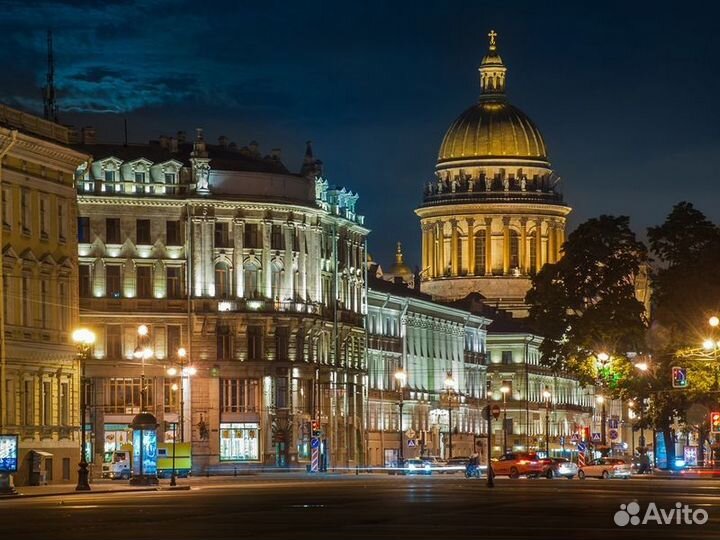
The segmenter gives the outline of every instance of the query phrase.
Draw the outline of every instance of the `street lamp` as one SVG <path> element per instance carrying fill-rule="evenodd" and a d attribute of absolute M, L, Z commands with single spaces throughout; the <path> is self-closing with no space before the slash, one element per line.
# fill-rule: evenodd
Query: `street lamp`
<path fill-rule="evenodd" d="M 171 386 L 171 390 L 175 392 L 179 391 L 179 412 L 177 422 L 173 423 L 173 427 L 172 431 L 173 437 L 173 446 L 172 469 L 171 480 L 170 485 L 175 487 L 177 474 L 175 464 L 177 429 L 177 424 L 180 424 L 180 433 L 181 441 L 184 442 L 184 381 L 185 377 L 191 377 L 197 373 L 197 369 L 192 366 L 185 366 L 185 360 L 187 356 L 187 352 L 184 347 L 180 347 L 177 351 L 177 356 L 179 360 L 180 369 L 174 366 L 168 367 L 166 371 L 167 375 L 173 377 L 180 375 L 180 384 L 174 383 Z"/>
<path fill-rule="evenodd" d="M 445 382 L 445 386 L 448 396 L 448 410 L 449 416 L 448 439 L 448 459 L 452 459 L 452 429 L 453 431 L 452 422 L 452 393 L 455 391 L 456 383 L 451 373 L 448 372 Z"/>
<path fill-rule="evenodd" d="M 549 416 L 551 404 L 551 393 L 548 386 L 544 388 L 543 395 L 546 405 L 545 431 L 546 453 L 546 457 L 550 458 L 549 449 L 549 439 L 550 435 L 549 426 Z"/>
<path fill-rule="evenodd" d="M 603 396 L 598 396 L 597 401 L 602 404 L 601 417 L 601 443 L 603 447 L 607 445 L 606 438 L 606 430 L 607 416 L 605 400 Z M 608 361 L 610 360 L 610 355 L 606 352 L 601 352 L 597 354 L 598 368 L 603 369 L 607 366 Z"/>
<path fill-rule="evenodd" d="M 152 348 L 149 345 L 149 330 L 147 325 L 143 324 L 138 326 L 137 330 L 138 336 L 138 344 L 133 353 L 134 358 L 142 361 L 141 374 L 140 405 L 140 412 L 144 412 L 146 404 L 145 393 L 145 361 L 151 358 L 153 354 Z"/>
<path fill-rule="evenodd" d="M 394 375 L 399 393 L 399 404 L 398 402 L 399 410 L 399 458 L 400 462 L 399 465 L 401 468 L 404 464 L 403 430 L 403 416 L 404 394 L 404 387 L 406 380 L 406 374 L 402 368 L 398 368 Z"/>
<path fill-rule="evenodd" d="M 87 407 L 86 398 L 86 379 L 85 374 L 86 364 L 90 357 L 92 348 L 95 341 L 95 335 L 92 331 L 82 328 L 74 331 L 72 335 L 73 341 L 77 347 L 81 364 L 80 389 L 80 413 L 81 435 L 80 458 L 76 491 L 90 491 L 88 465 L 86 455 L 86 411 Z"/>
<path fill-rule="evenodd" d="M 503 454 L 507 453 L 508 449 L 507 448 L 507 405 L 506 398 L 507 400 L 507 395 L 510 391 L 510 386 L 504 385 L 500 387 L 500 391 L 503 397 Z"/>

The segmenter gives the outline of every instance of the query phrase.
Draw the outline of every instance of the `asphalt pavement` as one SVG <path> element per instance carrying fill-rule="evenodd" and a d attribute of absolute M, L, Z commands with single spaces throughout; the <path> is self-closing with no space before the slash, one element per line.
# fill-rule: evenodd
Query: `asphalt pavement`
<path fill-rule="evenodd" d="M 0 500 L 0 514 L 4 538 L 103 540 L 118 539 L 289 539 L 360 539 L 527 538 L 580 539 L 669 538 L 716 538 L 720 533 L 720 481 L 648 479 L 591 480 L 497 479 L 495 489 L 486 487 L 484 479 L 466 479 L 458 475 L 407 476 L 365 475 L 267 475 L 246 478 L 194 479 L 179 482 L 192 489 L 179 491 L 101 492 Z M 652 502 L 658 510 L 643 524 Z M 703 518 L 703 511 L 707 513 L 706 523 L 694 522 Z M 671 523 L 657 523 L 654 515 Z M 688 511 L 681 515 L 684 505 L 689 505 Z"/>

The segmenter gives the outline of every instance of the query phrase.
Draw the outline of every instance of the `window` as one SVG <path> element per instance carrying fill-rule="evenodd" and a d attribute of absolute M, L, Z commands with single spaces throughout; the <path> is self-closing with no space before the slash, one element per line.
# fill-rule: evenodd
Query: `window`
<path fill-rule="evenodd" d="M 90 217 L 78 217 L 78 243 L 90 243 Z"/>
<path fill-rule="evenodd" d="M 12 230 L 12 193 L 11 188 L 2 188 L 2 222 L 5 229 Z"/>
<path fill-rule="evenodd" d="M 475 262 L 474 275 L 485 275 L 486 255 L 486 234 L 484 230 L 481 230 L 475 233 Z"/>
<path fill-rule="evenodd" d="M 35 424 L 34 413 L 34 386 L 32 380 L 25 380 L 23 388 L 23 423 L 27 426 L 31 426 Z"/>
<path fill-rule="evenodd" d="M 245 298 L 252 298 L 257 297 L 259 292 L 258 287 L 258 267 L 253 263 L 246 263 L 244 266 L 244 276 Z"/>
<path fill-rule="evenodd" d="M 177 352 L 182 345 L 181 336 L 181 325 L 169 325 L 167 328 L 167 353 L 169 358 L 173 359 L 177 359 Z"/>
<path fill-rule="evenodd" d="M 107 296 L 115 298 L 121 298 L 121 267 L 118 265 L 108 265 L 106 268 L 106 278 Z"/>
<path fill-rule="evenodd" d="M 15 380 L 11 379 L 7 379 L 5 385 L 6 383 L 6 409 L 7 421 L 9 425 L 16 425 L 17 420 L 16 415 L 16 407 L 15 384 Z"/>
<path fill-rule="evenodd" d="M 215 247 L 221 248 L 225 248 L 229 247 L 229 224 L 226 222 L 216 222 L 214 230 Z"/>
<path fill-rule="evenodd" d="M 276 398 L 275 402 L 277 408 L 288 408 L 288 378 L 285 376 L 280 376 L 276 378 Z"/>
<path fill-rule="evenodd" d="M 152 268 L 149 266 L 138 266 L 136 270 L 137 298 L 148 298 L 152 297 Z"/>
<path fill-rule="evenodd" d="M 143 171 L 139 171 L 134 173 L 135 185 L 135 189 L 136 193 L 152 193 L 152 186 L 147 185 L 149 179 L 147 173 Z"/>
<path fill-rule="evenodd" d="M 91 268 L 89 264 L 79 264 L 79 292 L 80 296 L 86 298 L 91 296 Z"/>
<path fill-rule="evenodd" d="M 106 218 L 106 242 L 109 244 L 118 244 L 121 242 L 120 223 L 120 218 Z"/>
<path fill-rule="evenodd" d="M 512 364 L 513 360 L 513 355 L 512 351 L 502 351 L 502 353 L 501 360 L 503 364 Z"/>
<path fill-rule="evenodd" d="M 21 189 L 21 225 L 23 234 L 30 234 L 31 213 L 30 202 L 30 195 L 27 189 Z"/>
<path fill-rule="evenodd" d="M 259 407 L 259 391 L 260 385 L 258 379 L 254 379 L 233 378 L 231 379 L 221 379 L 221 402 L 222 412 L 234 413 L 245 412 L 256 412 Z"/>
<path fill-rule="evenodd" d="M 49 296 L 49 287 L 48 283 L 45 279 L 41 277 L 40 288 L 40 300 L 41 322 L 41 328 L 46 329 L 48 328 L 48 311 L 50 307 L 52 300 Z"/>
<path fill-rule="evenodd" d="M 22 324 L 26 326 L 32 326 L 32 300 L 31 296 L 30 279 L 27 275 L 21 278 L 22 296 Z"/>
<path fill-rule="evenodd" d="M 68 291 L 67 283 L 63 281 L 58 283 L 58 309 L 60 317 L 59 318 L 59 328 L 62 332 L 68 330 L 69 322 L 69 309 L 70 309 L 67 291 Z"/>
<path fill-rule="evenodd" d="M 244 247 L 251 248 L 258 248 L 262 246 L 262 242 L 259 229 L 259 225 L 255 223 L 246 223 L 244 229 Z"/>
<path fill-rule="evenodd" d="M 110 183 L 116 182 L 115 181 L 115 171 L 113 170 L 105 170 L 104 173 L 105 178 L 105 182 Z"/>
<path fill-rule="evenodd" d="M 281 360 L 283 361 L 288 359 L 289 351 L 289 343 L 290 329 L 285 326 L 276 327 L 276 344 L 277 360 Z"/>
<path fill-rule="evenodd" d="M 227 264 L 222 262 L 215 265 L 215 296 L 219 298 L 227 298 L 231 296 L 231 279 L 230 270 Z"/>
<path fill-rule="evenodd" d="M 48 225 L 49 219 L 48 204 L 47 199 L 43 196 L 39 196 L 39 214 L 40 235 L 42 239 L 48 239 Z"/>
<path fill-rule="evenodd" d="M 171 412 L 179 412 L 179 401 L 180 384 L 181 382 L 179 377 L 175 377 L 173 378 L 165 378 L 163 382 L 163 391 L 164 411 L 168 413 Z M 175 390 L 173 390 L 173 384 L 177 385 Z"/>
<path fill-rule="evenodd" d="M 518 232 L 513 230 L 514 231 L 510 231 L 510 267 L 511 269 L 520 267 L 520 238 Z"/>
<path fill-rule="evenodd" d="M 282 289 L 282 275 L 283 277 L 282 268 L 278 265 L 274 263 L 271 266 L 272 273 L 271 277 L 272 297 L 277 300 L 283 300 Z"/>
<path fill-rule="evenodd" d="M 259 460 L 259 446 L 260 436 L 259 423 L 220 423 L 220 461 L 254 461 Z"/>
<path fill-rule="evenodd" d="M 137 244 L 142 244 L 146 245 L 151 244 L 151 223 L 149 219 L 137 219 L 136 222 L 136 238 Z"/>
<path fill-rule="evenodd" d="M 69 382 L 62 382 L 60 385 L 60 406 L 59 410 L 60 416 L 60 425 L 65 426 L 70 425 L 70 405 Z"/>
<path fill-rule="evenodd" d="M 71 458 L 66 457 L 62 458 L 62 477 L 63 481 L 69 481 L 70 479 L 70 472 L 71 468 L 70 459 Z"/>
<path fill-rule="evenodd" d="M 166 243 L 173 246 L 182 245 L 181 231 L 180 226 L 180 221 L 166 221 Z"/>
<path fill-rule="evenodd" d="M 531 272 L 534 273 L 536 268 L 537 262 L 537 242 L 536 237 L 538 228 L 535 233 L 530 240 L 529 253 L 529 264 Z"/>
<path fill-rule="evenodd" d="M 182 277 L 182 269 L 179 267 L 166 267 L 167 279 L 167 298 L 180 298 L 183 296 Z"/>
<path fill-rule="evenodd" d="M 217 326 L 217 357 L 219 360 L 232 359 L 232 336 L 229 327 L 225 326 Z"/>
<path fill-rule="evenodd" d="M 169 185 L 173 185 L 176 184 L 177 177 L 176 173 L 170 172 L 166 172 L 164 175 L 165 184 Z"/>
<path fill-rule="evenodd" d="M 58 215 L 58 240 L 63 243 L 67 237 L 67 219 L 66 206 L 64 202 L 60 202 L 57 207 Z"/>
<path fill-rule="evenodd" d="M 454 269 L 455 273 L 459 275 L 463 275 L 463 260 L 462 256 L 463 244 L 463 239 L 458 235 L 457 239 L 456 246 L 454 265 Z"/>
<path fill-rule="evenodd" d="M 141 402 L 144 406 L 153 407 L 155 402 L 153 388 L 153 384 L 148 384 L 147 380 L 144 394 L 141 398 L 141 378 L 109 378 L 104 386 L 105 390 L 105 412 L 128 413 L 132 413 L 140 410 Z"/>
<path fill-rule="evenodd" d="M 260 360 L 263 358 L 262 327 L 258 326 L 247 326 L 248 354 L 248 360 Z"/>
<path fill-rule="evenodd" d="M 106 328 L 106 357 L 110 359 L 120 359 L 122 356 L 122 327 L 119 325 L 108 325 Z"/>
<path fill-rule="evenodd" d="M 41 424 L 44 426 L 49 426 L 53 425 L 52 408 L 52 381 L 43 381 L 42 386 L 42 397 L 43 403 Z"/>
<path fill-rule="evenodd" d="M 273 224 L 271 232 L 271 249 L 280 250 L 284 249 L 282 225 Z"/>

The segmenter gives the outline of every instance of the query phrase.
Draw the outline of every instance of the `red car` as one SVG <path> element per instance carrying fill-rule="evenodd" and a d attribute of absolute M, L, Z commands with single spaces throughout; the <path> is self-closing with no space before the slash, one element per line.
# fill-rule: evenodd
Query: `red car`
<path fill-rule="evenodd" d="M 536 477 L 541 475 L 545 466 L 542 460 L 534 453 L 513 452 L 502 455 L 498 460 L 492 462 L 492 468 L 494 475 L 505 475 L 511 478 L 517 478 L 523 475 Z"/>

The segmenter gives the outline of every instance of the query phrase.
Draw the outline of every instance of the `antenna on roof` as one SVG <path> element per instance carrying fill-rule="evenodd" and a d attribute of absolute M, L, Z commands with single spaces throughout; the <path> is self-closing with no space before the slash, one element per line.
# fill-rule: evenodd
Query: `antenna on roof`
<path fill-rule="evenodd" d="M 46 80 L 46 85 L 43 91 L 44 114 L 44 118 L 54 122 L 58 122 L 58 110 L 56 100 L 54 81 L 54 66 L 53 43 L 52 30 L 48 28 L 47 35 L 47 58 L 48 68 Z"/>

